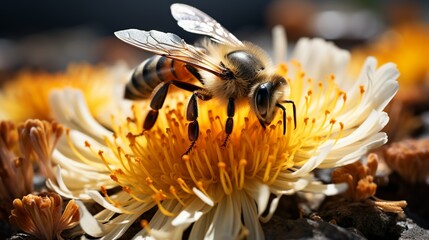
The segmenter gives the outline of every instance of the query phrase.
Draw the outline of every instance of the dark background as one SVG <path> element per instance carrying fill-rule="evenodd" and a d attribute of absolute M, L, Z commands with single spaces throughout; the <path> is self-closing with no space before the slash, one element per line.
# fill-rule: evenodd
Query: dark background
<path fill-rule="evenodd" d="M 6 71 L 14 71 L 24 68 L 31 68 L 51 70 L 62 70 L 71 62 L 112 63 L 119 60 L 125 60 L 132 66 L 145 58 L 147 54 L 120 41 L 114 37 L 113 32 L 124 29 L 133 28 L 148 30 L 154 29 L 166 32 L 176 33 L 190 44 L 200 36 L 186 32 L 178 27 L 170 12 L 170 5 L 177 1 L 163 0 L 154 1 L 134 0 L 119 1 L 115 0 L 80 0 L 68 1 L 46 0 L 44 1 L 3 1 L 1 5 L 0 24 L 0 75 Z M 305 36 L 326 38 L 335 42 L 342 47 L 349 47 L 368 40 L 384 30 L 399 16 L 405 18 L 415 17 L 425 19 L 429 18 L 429 1 L 383 0 L 377 1 L 367 0 L 224 0 L 208 1 L 184 0 L 179 2 L 191 5 L 207 13 L 241 39 L 254 41 L 258 44 L 267 44 L 272 26 L 276 24 L 284 24 L 288 34 L 288 40 L 293 43 L 297 38 Z M 328 35 L 329 31 L 323 29 L 318 31 L 308 28 L 309 23 L 314 25 L 315 17 L 323 11 L 341 13 L 343 18 L 320 23 L 322 27 L 335 30 L 342 26 L 344 35 Z M 351 20 L 353 13 L 361 13 L 356 21 L 365 35 L 354 34 L 358 31 L 350 30 L 357 25 Z"/>

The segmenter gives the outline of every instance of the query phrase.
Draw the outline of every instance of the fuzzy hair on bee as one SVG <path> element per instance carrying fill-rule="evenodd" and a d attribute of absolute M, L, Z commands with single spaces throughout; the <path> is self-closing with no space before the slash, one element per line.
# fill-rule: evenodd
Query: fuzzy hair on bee
<path fill-rule="evenodd" d="M 249 42 L 242 42 L 215 20 L 200 10 L 185 4 L 173 4 L 170 11 L 180 27 L 189 32 L 209 36 L 195 45 L 189 45 L 181 38 L 175 34 L 162 32 L 155 30 L 146 31 L 134 29 L 129 29 L 115 32 L 116 36 L 125 42 L 152 53 L 156 55 L 142 62 L 135 70 L 125 89 L 125 97 L 131 99 L 142 99 L 151 98 L 150 109 L 143 124 L 143 130 L 150 130 L 157 120 L 158 114 L 164 103 L 171 85 L 192 93 L 189 99 L 186 109 L 186 117 L 189 122 L 188 127 L 188 137 L 191 143 L 189 148 L 183 154 L 189 154 L 199 137 L 198 110 L 198 101 L 207 101 L 213 98 L 220 100 L 225 103 L 227 116 L 225 123 L 225 147 L 233 129 L 233 121 L 237 104 L 249 104 L 263 128 L 270 124 L 278 110 L 283 111 L 283 134 L 286 130 L 286 108 L 281 104 L 285 103 L 292 104 L 293 110 L 294 124 L 296 128 L 296 108 L 294 102 L 286 99 L 289 94 L 290 89 L 286 80 L 274 70 L 270 59 L 264 50 Z"/>

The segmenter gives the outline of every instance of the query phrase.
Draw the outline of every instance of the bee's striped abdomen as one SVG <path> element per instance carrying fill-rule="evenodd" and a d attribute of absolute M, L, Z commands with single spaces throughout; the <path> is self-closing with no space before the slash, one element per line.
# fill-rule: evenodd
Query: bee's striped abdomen
<path fill-rule="evenodd" d="M 125 91 L 125 98 L 133 100 L 150 98 L 152 92 L 159 83 L 171 80 L 188 81 L 196 79 L 195 72 L 191 73 L 190 69 L 195 70 L 194 68 L 186 65 L 186 63 L 161 56 L 156 55 L 142 62 L 139 66 L 135 68 L 130 81 L 127 83 Z"/>

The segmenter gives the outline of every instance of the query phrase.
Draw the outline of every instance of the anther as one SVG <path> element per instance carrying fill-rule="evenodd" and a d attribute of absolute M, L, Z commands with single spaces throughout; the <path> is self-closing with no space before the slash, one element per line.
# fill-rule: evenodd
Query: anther
<path fill-rule="evenodd" d="M 150 177 L 146 177 L 145 181 L 146 179 L 146 184 L 150 186 L 151 185 L 153 185 L 153 181 Z"/>
<path fill-rule="evenodd" d="M 116 175 L 112 174 L 111 173 L 110 177 L 113 181 L 118 182 L 118 179 Z"/>
<path fill-rule="evenodd" d="M 122 189 L 123 191 L 129 194 L 131 193 L 131 188 L 127 186 L 123 186 Z"/>
<path fill-rule="evenodd" d="M 365 90 L 365 86 L 361 85 L 359 86 L 360 88 L 360 93 L 363 94 L 364 94 Z"/>

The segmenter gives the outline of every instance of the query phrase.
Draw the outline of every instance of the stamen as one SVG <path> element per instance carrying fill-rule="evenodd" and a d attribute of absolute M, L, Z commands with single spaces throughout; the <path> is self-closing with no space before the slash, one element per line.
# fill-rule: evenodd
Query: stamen
<path fill-rule="evenodd" d="M 271 154 L 268 158 L 267 164 L 265 170 L 262 182 L 267 183 L 269 179 L 270 175 L 269 176 L 271 169 L 272 165 L 274 161 L 274 156 L 272 155 Z"/>
<path fill-rule="evenodd" d="M 176 215 L 166 209 L 162 204 L 162 202 L 165 198 L 165 194 L 161 192 L 159 192 L 153 195 L 153 199 L 157 205 L 160 212 L 166 216 L 171 217 L 175 216 Z"/>
<path fill-rule="evenodd" d="M 339 122 L 340 128 L 339 132 L 334 143 L 335 145 L 337 142 L 341 137 L 343 132 L 344 126 L 345 125 L 341 122 Z"/>
<path fill-rule="evenodd" d="M 185 206 L 185 204 L 182 200 L 177 194 L 177 191 L 175 187 L 171 185 L 169 189 L 170 193 L 175 197 L 182 206 Z"/>
<path fill-rule="evenodd" d="M 141 227 L 145 229 L 148 234 L 149 235 L 153 235 L 152 232 L 152 230 L 150 226 L 149 227 L 149 222 L 145 219 L 141 220 L 140 223 Z"/>
<path fill-rule="evenodd" d="M 181 188 L 182 188 L 182 190 L 189 194 L 193 194 L 193 192 L 182 178 L 177 178 L 177 180 L 176 180 Z"/>
<path fill-rule="evenodd" d="M 80 153 L 76 148 L 70 137 L 70 133 L 69 129 L 66 129 L 66 138 L 67 142 L 70 147 L 72 151 L 76 156 L 79 160 L 86 164 L 94 167 L 97 169 L 105 169 L 105 165 L 103 164 L 94 162 L 89 160 Z M 85 140 L 84 144 L 87 148 L 88 147 L 90 146 L 88 142 L 86 141 Z"/>
<path fill-rule="evenodd" d="M 190 159 L 189 155 L 186 155 L 186 154 L 182 156 L 182 160 L 184 161 L 187 168 L 189 174 L 191 178 L 194 182 L 196 185 L 198 182 L 198 181 L 195 176 L 192 168 L 190 164 Z"/>
<path fill-rule="evenodd" d="M 239 162 L 238 175 L 239 173 L 238 180 L 239 178 L 238 185 L 238 189 L 243 189 L 244 185 L 245 173 L 245 168 L 247 164 L 247 160 L 245 159 L 241 159 Z"/>
<path fill-rule="evenodd" d="M 218 165 L 220 178 L 222 186 L 226 195 L 230 195 L 231 194 L 233 190 L 231 180 L 229 176 L 229 175 L 225 169 L 226 168 L 226 164 L 223 162 L 219 162 Z"/>

